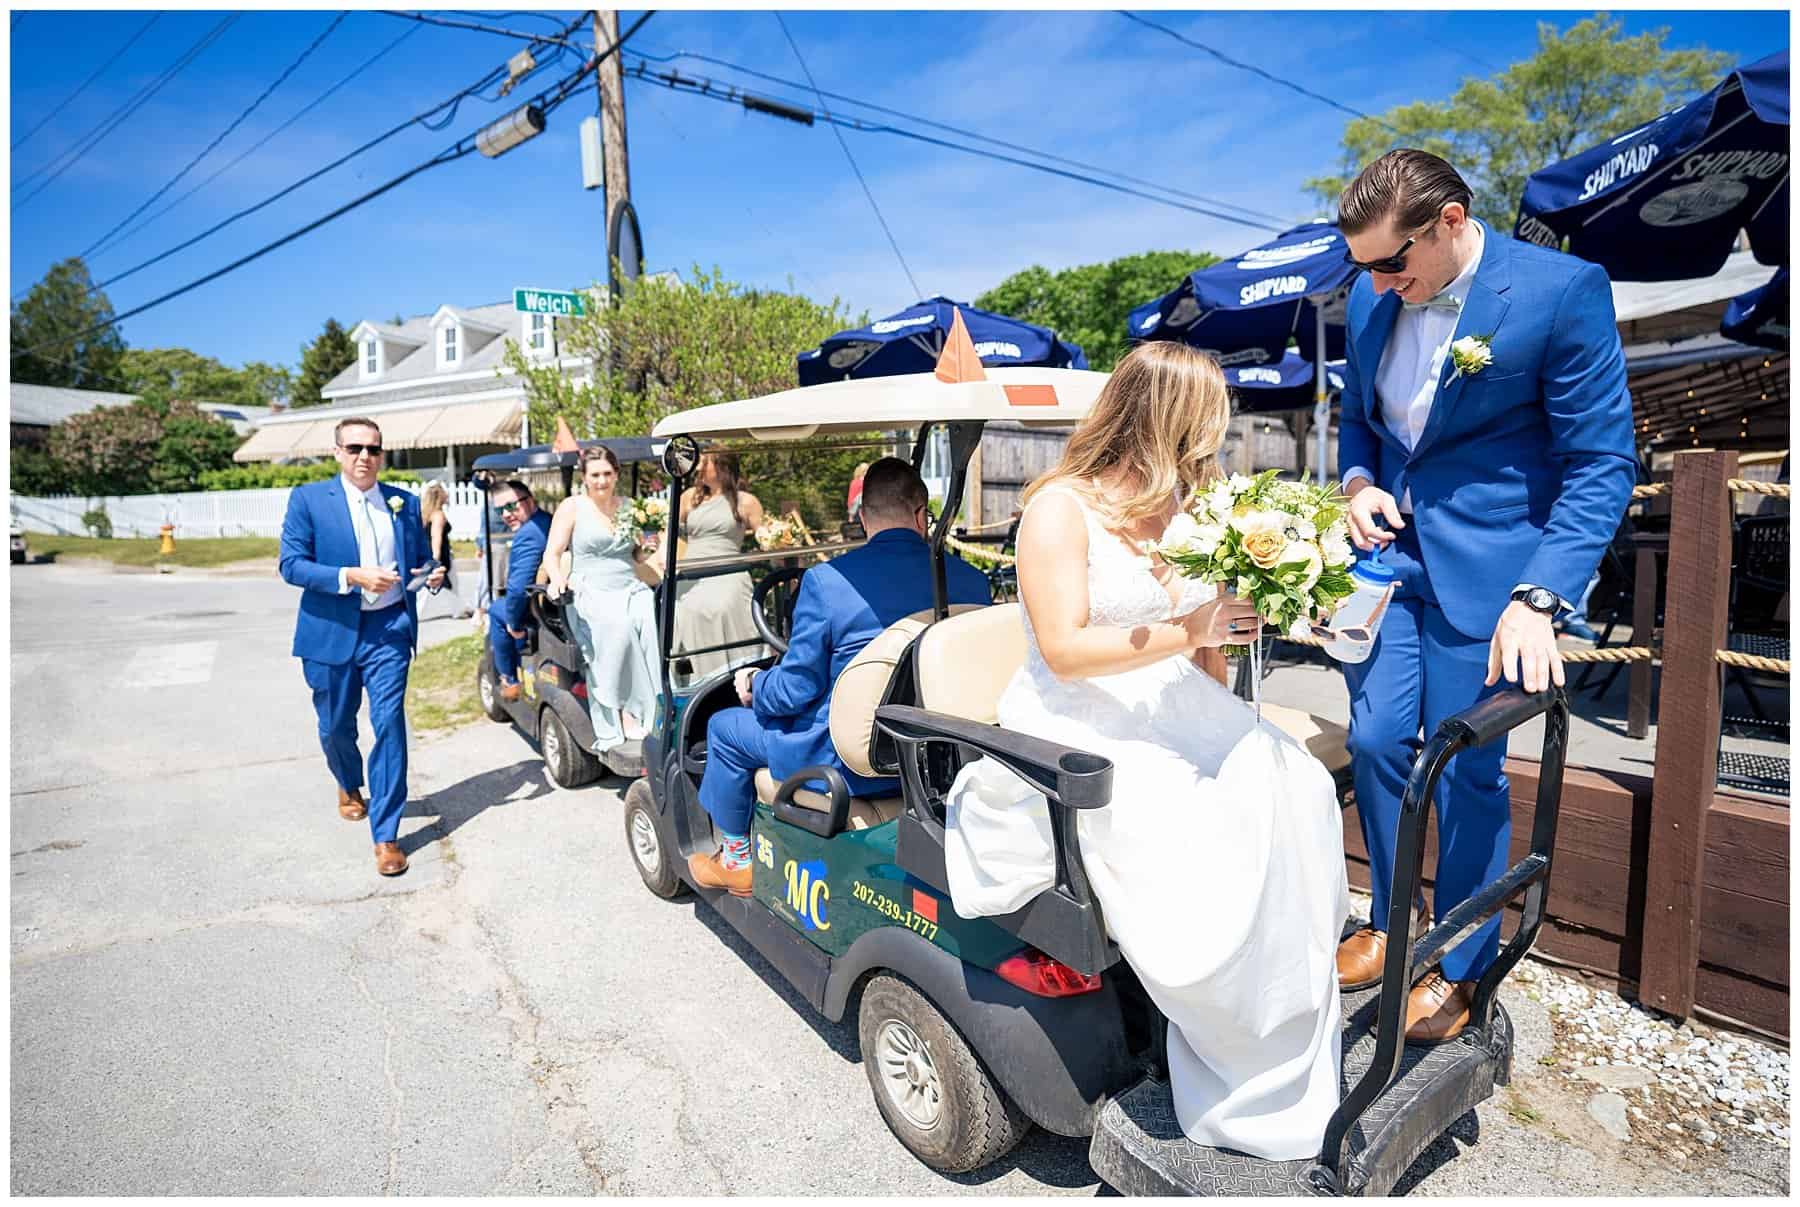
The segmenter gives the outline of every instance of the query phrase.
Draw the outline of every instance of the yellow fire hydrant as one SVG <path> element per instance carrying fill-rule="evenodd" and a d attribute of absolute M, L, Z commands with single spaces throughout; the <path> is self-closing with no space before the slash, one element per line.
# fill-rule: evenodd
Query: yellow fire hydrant
<path fill-rule="evenodd" d="M 160 540 L 159 555 L 166 555 L 175 553 L 174 532 L 174 525 L 165 523 L 160 529 Z"/>

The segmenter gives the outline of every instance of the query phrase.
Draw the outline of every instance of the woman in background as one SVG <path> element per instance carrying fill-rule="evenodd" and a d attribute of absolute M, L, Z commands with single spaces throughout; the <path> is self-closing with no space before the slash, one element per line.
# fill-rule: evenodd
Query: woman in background
<path fill-rule="evenodd" d="M 686 543 L 683 559 L 688 561 L 736 555 L 742 551 L 746 535 L 764 522 L 764 508 L 755 496 L 742 489 L 739 457 L 731 452 L 714 452 L 703 455 L 697 468 L 695 484 L 681 495 L 679 530 Z M 747 571 L 681 582 L 678 587 L 672 648 L 675 652 L 755 639 L 758 635 L 751 618 L 752 582 Z M 683 684 L 695 682 L 730 665 L 760 656 L 762 646 L 748 646 L 740 649 L 698 654 L 685 658 L 690 668 Z"/>
<path fill-rule="evenodd" d="M 585 666 L 589 711 L 595 735 L 594 753 L 603 755 L 626 741 L 642 737 L 653 714 L 659 685 L 653 592 L 636 574 L 640 535 L 630 521 L 616 492 L 620 466 L 614 452 L 602 445 L 581 451 L 582 488 L 557 506 L 543 558 L 552 599 L 560 599 L 573 587 L 573 605 L 566 614 Z M 564 553 L 572 554 L 569 567 L 564 565 Z"/>
<path fill-rule="evenodd" d="M 449 589 L 446 598 L 450 606 L 450 615 L 459 619 L 469 617 L 473 612 L 461 599 L 456 589 L 453 574 L 453 555 L 451 549 L 451 525 L 447 515 L 448 491 L 442 482 L 434 481 L 426 484 L 421 494 L 421 516 L 427 532 L 430 554 L 445 570 L 444 586 Z"/>

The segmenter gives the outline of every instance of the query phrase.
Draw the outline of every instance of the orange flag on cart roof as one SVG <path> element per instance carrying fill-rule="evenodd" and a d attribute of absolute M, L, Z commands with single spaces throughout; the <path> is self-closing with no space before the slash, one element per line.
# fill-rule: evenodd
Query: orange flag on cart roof
<path fill-rule="evenodd" d="M 557 421 L 557 428 L 552 444 L 552 451 L 560 453 L 569 452 L 576 452 L 580 450 L 579 442 L 564 418 L 559 415 Z"/>
<path fill-rule="evenodd" d="M 953 310 L 953 322 L 935 367 L 935 375 L 939 380 L 949 384 L 985 381 L 986 375 L 959 308 Z"/>

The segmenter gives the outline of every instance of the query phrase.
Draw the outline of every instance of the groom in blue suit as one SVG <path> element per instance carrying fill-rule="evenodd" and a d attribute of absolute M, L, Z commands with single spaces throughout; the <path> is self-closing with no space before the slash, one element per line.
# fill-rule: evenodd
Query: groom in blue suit
<path fill-rule="evenodd" d="M 416 596 L 405 584 L 432 560 L 416 496 L 378 483 L 384 453 L 379 426 L 365 418 L 346 418 L 336 425 L 335 440 L 340 476 L 294 488 L 290 495 L 281 537 L 279 567 L 282 578 L 302 591 L 292 653 L 301 659 L 304 679 L 312 690 L 322 749 L 338 787 L 338 812 L 345 821 L 370 820 L 378 873 L 391 876 L 405 872 L 408 863 L 396 840 L 407 794 L 404 698 L 410 661 L 417 644 Z M 357 716 L 366 689 L 375 741 L 369 761 L 370 800 L 362 799 L 363 764 L 357 742 Z M 446 571 L 438 566 L 425 583 L 435 592 L 442 585 Z"/>
<path fill-rule="evenodd" d="M 748 835 L 756 801 L 754 773 L 765 765 L 777 783 L 804 767 L 826 765 L 842 773 L 853 796 L 882 795 L 896 791 L 894 779 L 869 779 L 851 771 L 837 754 L 829 732 L 829 703 L 837 676 L 869 642 L 896 621 L 933 606 L 926 486 L 911 464 L 889 456 L 874 462 L 863 479 L 862 515 L 868 543 L 804 574 L 795 607 L 788 649 L 772 668 L 738 670 L 735 683 L 743 707 L 723 710 L 709 718 L 707 766 L 698 794 L 720 833 L 723 849 L 715 855 L 689 857 L 695 883 L 748 897 L 752 880 Z M 990 604 L 992 593 L 986 576 L 958 557 L 946 555 L 947 603 Z"/>
<path fill-rule="evenodd" d="M 1339 454 L 1353 543 L 1366 552 L 1381 546 L 1399 585 L 1368 662 L 1344 666 L 1351 698 L 1350 740 L 1357 804 L 1370 861 L 1374 924 L 1345 940 L 1338 953 L 1339 980 L 1347 989 L 1375 984 L 1381 976 L 1401 796 L 1421 743 L 1444 719 L 1513 683 L 1535 693 L 1564 682 L 1552 621 L 1580 598 L 1629 502 L 1635 471 L 1629 394 L 1607 276 L 1596 265 L 1505 237 L 1469 215 L 1471 191 L 1450 163 L 1420 150 L 1396 150 L 1369 164 L 1342 195 L 1339 222 L 1353 261 L 1367 272 L 1349 295 Z M 1438 919 L 1508 867 L 1511 804 L 1503 771 L 1504 740 L 1452 759 L 1436 790 L 1439 846 L 1434 904 Z M 1407 1038 L 1426 1043 L 1451 1039 L 1466 1026 L 1475 983 L 1497 957 L 1497 917 L 1449 952 L 1408 998 Z"/>

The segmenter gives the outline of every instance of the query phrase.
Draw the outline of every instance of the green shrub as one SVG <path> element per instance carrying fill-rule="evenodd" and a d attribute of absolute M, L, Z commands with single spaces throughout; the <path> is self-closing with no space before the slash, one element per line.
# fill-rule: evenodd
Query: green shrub
<path fill-rule="evenodd" d="M 337 476 L 341 469 L 334 460 L 301 465 L 284 465 L 257 463 L 205 472 L 199 475 L 199 485 L 201 490 L 216 491 L 292 487 Z M 380 480 L 392 484 L 417 484 L 423 479 L 415 472 L 389 469 L 381 471 Z"/>
<path fill-rule="evenodd" d="M 109 515 L 103 504 L 99 505 L 85 512 L 81 517 L 81 523 L 94 538 L 101 539 L 112 539 L 113 531 Z"/>

